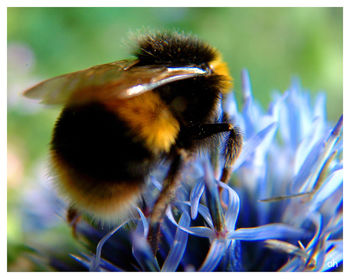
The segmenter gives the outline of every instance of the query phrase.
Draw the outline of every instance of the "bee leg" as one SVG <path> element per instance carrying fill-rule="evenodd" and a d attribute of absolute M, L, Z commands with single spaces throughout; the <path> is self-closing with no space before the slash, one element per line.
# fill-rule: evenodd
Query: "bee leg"
<path fill-rule="evenodd" d="M 187 158 L 187 154 L 185 150 L 180 149 L 175 152 L 175 157 L 172 162 L 169 169 L 166 177 L 163 183 L 163 187 L 153 207 L 150 217 L 150 226 L 148 235 L 148 239 L 151 245 L 152 251 L 156 254 L 160 237 L 160 225 L 164 218 L 166 210 L 168 206 L 172 201 L 175 197 L 175 193 L 180 172 Z"/>
<path fill-rule="evenodd" d="M 202 140 L 216 134 L 225 132 L 229 132 L 228 136 L 225 143 L 224 156 L 225 161 L 223 169 L 221 174 L 220 181 L 228 183 L 230 179 L 233 167 L 233 164 L 239 155 L 241 151 L 243 140 L 243 138 L 239 128 L 230 123 L 227 115 L 224 115 L 224 123 L 204 124 L 190 128 L 188 133 L 194 136 L 191 139 Z M 217 159 L 218 154 L 213 150 L 212 156 L 212 160 L 215 168 L 217 164 Z M 222 188 L 219 188 L 219 193 L 221 197 L 222 194 Z M 221 200 L 223 207 L 227 207 L 222 200 Z"/>
<path fill-rule="evenodd" d="M 77 209 L 72 206 L 70 206 L 67 211 L 67 215 L 66 217 L 68 222 L 72 229 L 72 234 L 74 238 L 77 238 L 77 233 L 76 231 L 77 225 L 81 219 L 81 217 Z"/>
<path fill-rule="evenodd" d="M 233 165 L 235 161 L 238 157 L 241 151 L 243 142 L 243 138 L 239 128 L 232 125 L 227 139 L 225 145 L 224 155 L 225 161 L 224 167 L 221 176 L 220 181 L 225 182 L 223 183 L 228 183 L 229 179 L 230 179 L 233 168 Z"/>
<path fill-rule="evenodd" d="M 224 153 L 225 163 L 221 174 L 220 181 L 225 183 L 227 184 L 230 180 L 233 169 L 233 164 L 234 162 L 238 157 L 241 151 L 243 141 L 243 137 L 239 129 L 240 128 L 234 127 L 230 130 L 230 132 L 225 144 L 225 148 Z M 221 204 L 223 208 L 227 209 L 227 207 L 226 203 L 224 203 L 223 199 L 219 199 L 221 200 Z M 219 187 L 219 194 L 222 198 L 222 194 L 223 188 Z"/>
<path fill-rule="evenodd" d="M 239 155 L 241 150 L 243 141 L 241 132 L 240 132 L 239 128 L 228 122 L 224 122 L 225 123 L 204 124 L 189 128 L 187 132 L 192 136 L 192 139 L 201 140 L 210 137 L 219 133 L 229 132 L 228 139 L 227 137 L 225 145 L 224 156 L 225 162 L 223 171 L 220 180 L 225 183 L 229 181 L 232 170 L 232 166 L 234 162 Z M 225 121 L 228 117 L 224 117 Z"/>

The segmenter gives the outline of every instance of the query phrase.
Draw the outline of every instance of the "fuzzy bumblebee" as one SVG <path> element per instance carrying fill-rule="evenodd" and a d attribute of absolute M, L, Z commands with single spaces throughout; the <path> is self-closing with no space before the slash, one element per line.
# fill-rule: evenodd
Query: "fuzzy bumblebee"
<path fill-rule="evenodd" d="M 196 153 L 199 149 L 208 147 L 204 144 L 217 138 L 211 136 L 226 132 L 228 136 L 225 140 L 225 165 L 221 180 L 228 181 L 230 167 L 240 151 L 242 144 L 242 138 L 238 130 L 229 122 L 217 123 L 217 107 L 221 94 L 225 95 L 232 89 L 232 79 L 225 64 L 217 50 L 196 38 L 176 33 L 156 33 L 143 36 L 139 40 L 134 60 L 126 60 L 95 66 L 88 69 L 56 77 L 45 81 L 27 90 L 25 96 L 42 100 L 46 104 L 60 104 L 64 106 L 55 126 L 50 147 L 52 167 L 58 181 L 59 190 L 68 198 L 72 209 L 88 213 L 101 220 L 114 220 L 127 214 L 142 193 L 145 180 L 151 171 L 164 158 L 170 162 L 169 171 L 164 181 L 162 190 L 150 216 L 151 230 L 162 220 L 166 208 L 174 196 L 176 185 L 181 169 L 188 158 Z"/>

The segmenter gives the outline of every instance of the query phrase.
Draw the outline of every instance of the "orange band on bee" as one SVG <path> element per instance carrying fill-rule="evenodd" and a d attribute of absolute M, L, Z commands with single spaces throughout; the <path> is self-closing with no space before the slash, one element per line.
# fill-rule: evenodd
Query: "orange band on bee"
<path fill-rule="evenodd" d="M 220 85 L 222 90 L 222 93 L 225 94 L 232 90 L 233 86 L 233 80 L 229 72 L 229 71 L 228 67 L 226 63 L 222 61 L 221 55 L 217 52 L 217 55 L 215 59 L 209 63 L 209 66 L 215 74 L 222 76 L 223 78 Z"/>
<path fill-rule="evenodd" d="M 151 91 L 149 91 L 141 95 L 126 99 L 120 99 L 105 103 L 105 106 L 110 110 L 114 111 L 131 129 L 135 134 L 139 135 L 146 144 L 149 149 L 154 152 L 168 152 L 175 141 L 180 129 L 180 125 L 167 106 L 163 102 L 160 97 Z"/>

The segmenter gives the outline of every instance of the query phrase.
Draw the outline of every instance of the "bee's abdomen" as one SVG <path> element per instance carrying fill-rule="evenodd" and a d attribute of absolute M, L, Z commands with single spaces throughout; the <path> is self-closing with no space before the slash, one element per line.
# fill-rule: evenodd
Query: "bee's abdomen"
<path fill-rule="evenodd" d="M 71 106 L 64 109 L 61 114 L 57 122 L 55 127 L 51 144 L 51 150 L 71 171 L 97 182 L 113 183 L 124 182 L 141 182 L 151 169 L 153 161 L 152 155 L 143 144 L 132 135 L 130 129 L 120 120 L 116 114 L 107 110 L 102 104 L 96 103 L 93 103 L 82 106 Z"/>

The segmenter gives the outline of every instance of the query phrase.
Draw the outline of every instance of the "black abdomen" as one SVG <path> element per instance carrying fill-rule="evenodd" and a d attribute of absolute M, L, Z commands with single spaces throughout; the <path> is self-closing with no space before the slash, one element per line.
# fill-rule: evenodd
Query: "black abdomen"
<path fill-rule="evenodd" d="M 94 180 L 105 182 L 125 182 L 142 181 L 149 172 L 154 162 L 152 155 L 140 141 L 136 140 L 134 136 L 125 124 L 112 112 L 106 110 L 103 104 L 96 103 L 92 103 L 84 106 L 71 106 L 64 109 L 61 114 L 57 122 L 55 127 L 51 144 L 51 149 L 56 152 L 65 163 L 74 171 Z"/>

